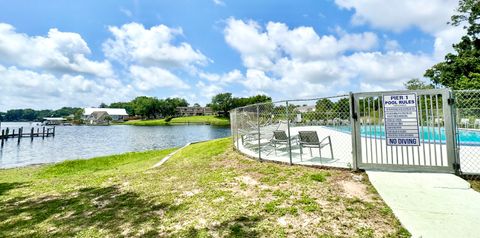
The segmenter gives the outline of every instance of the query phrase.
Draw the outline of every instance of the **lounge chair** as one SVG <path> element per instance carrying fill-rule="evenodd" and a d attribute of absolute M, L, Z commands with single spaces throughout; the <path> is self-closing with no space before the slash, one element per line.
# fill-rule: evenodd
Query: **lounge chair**
<path fill-rule="evenodd" d="M 480 119 L 475 119 L 474 123 L 474 127 L 476 128 L 480 128 Z"/>
<path fill-rule="evenodd" d="M 435 118 L 434 120 L 435 124 L 440 126 L 443 125 L 443 119 L 441 118 Z"/>
<path fill-rule="evenodd" d="M 310 149 L 310 154 L 312 157 L 312 148 L 318 148 L 319 150 L 319 155 L 321 159 L 321 149 L 326 146 L 329 145 L 332 159 L 334 159 L 330 135 L 320 140 L 316 131 L 299 131 L 299 136 L 300 156 L 301 160 L 304 160 L 302 159 L 303 149 L 304 147 Z"/>
<path fill-rule="evenodd" d="M 274 148 L 275 154 L 276 155 L 277 155 L 276 151 L 277 145 L 288 145 L 289 141 L 290 139 L 290 144 L 293 141 L 297 139 L 295 138 L 293 138 L 289 139 L 289 138 L 286 133 L 285 131 L 281 130 L 275 130 L 277 131 L 273 131 L 273 137 L 271 140 L 272 143 Z"/>
<path fill-rule="evenodd" d="M 468 128 L 470 123 L 468 118 L 462 118 L 460 121 L 460 123 L 465 127 L 463 128 Z"/>

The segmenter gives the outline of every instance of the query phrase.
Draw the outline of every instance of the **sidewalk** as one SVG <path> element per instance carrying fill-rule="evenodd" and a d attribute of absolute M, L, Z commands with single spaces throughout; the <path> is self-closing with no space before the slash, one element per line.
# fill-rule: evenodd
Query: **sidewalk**
<path fill-rule="evenodd" d="M 395 215 L 406 229 L 412 234 L 412 237 L 422 237 L 426 238 L 435 237 L 460 237 L 464 238 L 471 237 L 480 237 L 480 193 L 473 190 L 468 182 L 452 174 L 426 173 L 407 173 L 389 172 L 367 171 L 367 173 L 371 182 L 383 199 L 393 211 Z"/>

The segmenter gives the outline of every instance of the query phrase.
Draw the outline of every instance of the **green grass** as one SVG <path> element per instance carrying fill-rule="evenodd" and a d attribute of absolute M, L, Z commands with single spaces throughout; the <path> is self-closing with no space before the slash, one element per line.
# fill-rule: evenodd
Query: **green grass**
<path fill-rule="evenodd" d="M 353 174 L 348 171 L 326 170 L 253 161 L 238 154 L 231 149 L 231 139 L 226 138 L 192 145 L 182 150 L 160 167 L 154 169 L 150 167 L 173 150 L 138 152 L 84 160 L 70 161 L 52 165 L 0 170 L 0 237 L 160 237 L 302 237 L 307 236 L 330 237 L 403 237 L 409 236 L 365 178 L 361 183 L 353 179 Z M 344 181 L 357 184 L 364 193 L 360 198 L 354 197 L 342 188 Z"/>
<path fill-rule="evenodd" d="M 472 188 L 477 191 L 480 192 L 480 180 L 469 180 L 470 183 Z"/>
<path fill-rule="evenodd" d="M 128 121 L 122 124 L 128 125 L 141 126 L 160 126 L 164 125 L 187 124 L 191 123 L 194 124 L 207 124 L 219 126 L 226 126 L 230 125 L 228 118 L 212 116 L 191 116 L 189 117 L 177 117 L 172 119 L 171 121 L 167 122 L 163 119 L 153 120 L 144 120 Z"/>

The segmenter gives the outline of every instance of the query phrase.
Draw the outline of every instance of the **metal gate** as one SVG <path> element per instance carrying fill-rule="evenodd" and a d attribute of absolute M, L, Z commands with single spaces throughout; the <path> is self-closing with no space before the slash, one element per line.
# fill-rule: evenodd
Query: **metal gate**
<path fill-rule="evenodd" d="M 353 130 L 352 139 L 353 156 L 356 167 L 362 169 L 373 169 L 393 171 L 430 172 L 443 172 L 454 173 L 456 169 L 456 139 L 454 135 L 455 122 L 452 112 L 452 106 L 453 102 L 451 92 L 447 89 L 435 89 L 431 90 L 418 90 L 357 93 L 351 94 L 351 122 Z M 391 108 L 391 102 L 384 99 L 400 99 L 411 96 L 409 100 L 402 100 L 397 102 L 416 104 L 416 108 Z M 392 134 L 410 137 L 410 139 L 391 139 Z M 392 110 L 406 110 L 405 114 L 400 113 L 394 114 Z"/>

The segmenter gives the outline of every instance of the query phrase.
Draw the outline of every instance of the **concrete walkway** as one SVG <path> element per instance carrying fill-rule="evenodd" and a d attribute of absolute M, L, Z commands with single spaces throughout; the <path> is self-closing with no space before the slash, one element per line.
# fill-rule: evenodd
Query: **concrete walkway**
<path fill-rule="evenodd" d="M 403 173 L 389 172 L 367 171 L 367 173 L 371 182 L 383 199 L 393 211 L 395 215 L 406 229 L 412 234 L 412 237 L 422 237 L 426 238 L 435 237 L 460 237 L 464 238 L 471 237 L 480 237 L 480 193 L 473 190 L 468 182 L 452 174 L 416 173 Z"/>

